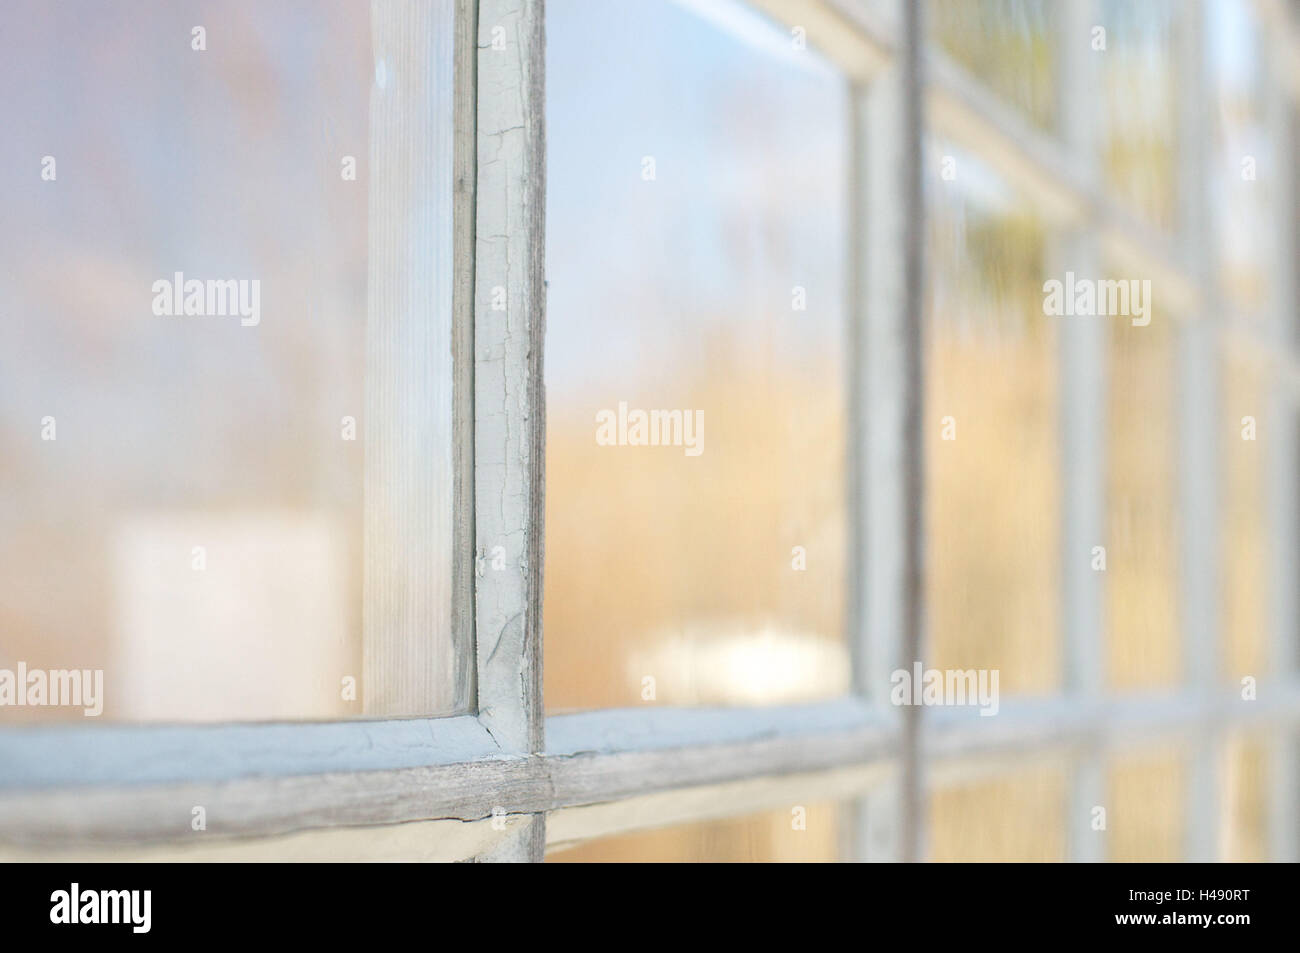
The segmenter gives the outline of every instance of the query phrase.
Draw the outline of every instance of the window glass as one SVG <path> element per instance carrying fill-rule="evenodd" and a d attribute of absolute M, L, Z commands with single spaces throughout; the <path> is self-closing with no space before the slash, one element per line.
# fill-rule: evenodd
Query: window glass
<path fill-rule="evenodd" d="M 809 802 L 737 818 L 727 818 L 606 837 L 547 853 L 547 862 L 683 862 L 722 863 L 751 862 L 828 862 L 840 860 L 846 806 L 829 803 Z"/>
<path fill-rule="evenodd" d="M 842 634 L 845 605 L 845 291 L 847 104 L 845 84 L 809 50 L 740 5 L 556 0 L 548 5 L 547 482 L 545 603 L 546 703 L 550 711 L 645 704 L 751 704 L 834 696 L 848 689 L 848 668 Z"/>
<path fill-rule="evenodd" d="M 1055 122 L 1055 20 L 1058 12 L 1048 0 L 932 0 L 926 8 L 931 40 L 975 77 L 1002 101 L 1021 111 L 1031 124 L 1045 130 L 1053 130 Z"/>
<path fill-rule="evenodd" d="M 1098 120 L 1102 170 L 1108 185 L 1134 215 L 1168 231 L 1175 225 L 1177 115 L 1178 117 L 1173 20 L 1177 4 L 1168 0 L 1144 0 L 1138 4 L 1125 0 L 1100 0 L 1100 24 L 1104 31 L 1105 50 L 1092 49 L 1105 59 L 1099 73 Z"/>
<path fill-rule="evenodd" d="M 931 286 L 926 386 L 928 610 L 927 664 L 938 669 L 998 669 L 1000 692 L 1049 691 L 1059 683 L 1059 489 L 1057 319 L 1043 315 L 1044 226 L 1010 185 L 973 157 L 940 140 L 935 149 L 954 159 L 955 177 L 934 182 L 929 252 Z"/>
<path fill-rule="evenodd" d="M 1271 772 L 1277 769 L 1277 761 L 1269 758 L 1269 738 L 1242 734 L 1228 738 L 1223 760 L 1225 832 L 1223 842 L 1223 860 L 1227 862 L 1266 862 L 1276 858 L 1281 843 L 1270 843 L 1267 795 L 1272 781 Z"/>
<path fill-rule="evenodd" d="M 1271 211 L 1277 182 L 1288 171 L 1279 167 L 1278 145 L 1267 129 L 1265 61 L 1257 24 L 1249 3 L 1238 0 L 1220 0 L 1205 6 L 1207 54 L 1212 96 L 1212 151 L 1208 158 L 1216 221 L 1212 235 L 1219 264 L 1218 278 L 1238 317 L 1258 325 L 1265 305 L 1273 250 L 1270 244 L 1277 231 Z"/>
<path fill-rule="evenodd" d="M 1108 353 L 1107 538 L 1105 569 L 1109 684 L 1125 690 L 1175 686 L 1183 674 L 1178 611 L 1177 454 L 1178 416 L 1176 410 L 1175 349 L 1177 329 L 1167 311 L 1155 306 L 1148 325 L 1139 327 L 1122 318 L 1110 318 Z M 1111 273 L 1125 275 L 1130 272 L 1119 268 Z"/>
<path fill-rule="evenodd" d="M 930 860 L 949 862 L 1052 862 L 1066 859 L 1066 834 L 1068 767 L 1064 759 L 1054 758 L 1044 763 L 1019 766 L 997 776 L 942 789 L 929 796 L 929 839 Z"/>
<path fill-rule="evenodd" d="M 1186 784 L 1187 768 L 1184 755 L 1177 751 L 1154 750 L 1129 752 L 1112 756 L 1109 765 L 1107 793 L 1107 860 L 1114 862 L 1179 862 L 1184 856 Z"/>
<path fill-rule="evenodd" d="M 9 95 L 0 108 L 6 134 L 1 255 L 8 272 L 0 297 L 0 473 L 0 669 L 101 671 L 103 719 L 198 720 L 347 717 L 375 712 L 366 699 L 362 604 L 367 435 L 368 292 L 386 309 L 414 287 L 438 295 L 404 258 L 390 256 L 378 290 L 368 275 L 374 237 L 392 237 L 384 195 L 369 203 L 372 160 L 402 189 L 408 172 L 392 161 L 384 126 L 414 107 L 412 76 L 394 60 L 372 59 L 371 7 L 353 2 L 17 3 L 0 8 L 0 72 Z M 41 705 L 5 708 L 4 721 L 83 719 L 82 707 Z M 436 408 L 418 439 L 435 470 L 450 453 Z M 373 506 L 401 505 L 379 490 Z"/>
<path fill-rule="evenodd" d="M 1270 396 L 1271 371 L 1241 340 L 1232 338 L 1220 362 L 1222 403 L 1221 460 L 1220 562 L 1224 659 L 1222 676 L 1226 683 L 1240 687 L 1242 677 L 1260 678 L 1276 672 L 1270 641 L 1271 567 L 1268 507 L 1272 492 L 1265 478 L 1268 454 L 1277 429 L 1287 425 L 1288 419 L 1276 420 L 1271 412 L 1276 405 Z"/>

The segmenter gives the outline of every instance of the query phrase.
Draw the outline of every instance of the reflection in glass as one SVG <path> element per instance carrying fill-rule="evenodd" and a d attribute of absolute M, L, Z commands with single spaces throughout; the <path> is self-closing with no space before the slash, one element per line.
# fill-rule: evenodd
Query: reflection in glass
<path fill-rule="evenodd" d="M 557 1 L 548 5 L 547 422 L 546 702 L 549 710 L 656 704 L 750 704 L 834 696 L 848 688 L 843 642 L 845 521 L 844 223 L 847 101 L 843 82 L 811 52 L 793 50 L 786 36 L 739 5 L 708 4 L 709 20 L 678 4 Z M 676 412 L 699 430 L 637 433 L 636 413 Z"/>

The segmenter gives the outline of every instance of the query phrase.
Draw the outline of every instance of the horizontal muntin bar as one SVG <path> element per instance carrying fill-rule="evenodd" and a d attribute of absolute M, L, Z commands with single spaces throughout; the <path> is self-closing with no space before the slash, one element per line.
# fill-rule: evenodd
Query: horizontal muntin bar
<path fill-rule="evenodd" d="M 366 723 L 365 744 L 399 748 L 419 765 L 383 769 L 347 767 L 361 752 L 340 748 L 331 771 L 301 775 L 244 774 L 227 749 L 223 756 L 230 778 L 161 783 L 124 778 L 87 787 L 13 788 L 0 794 L 0 841 L 16 846 L 141 844 L 189 841 L 192 806 L 205 806 L 209 837 L 267 836 L 313 829 L 442 819 L 479 820 L 498 812 L 522 814 L 609 803 L 650 794 L 760 778 L 786 777 L 893 763 L 899 752 L 898 712 L 847 698 L 819 704 L 758 709 L 632 709 L 551 717 L 546 728 L 555 741 L 546 755 L 528 758 L 489 755 L 460 761 L 438 743 L 429 721 Z M 1090 701 L 1068 697 L 1005 700 L 997 716 L 983 717 L 977 709 L 933 708 L 924 713 L 922 742 L 927 765 L 1047 750 L 1089 749 L 1145 743 L 1166 736 L 1194 737 L 1207 726 L 1242 728 L 1300 722 L 1300 684 L 1260 685 L 1260 701 L 1244 702 L 1233 696 L 1209 699 L 1183 694 Z M 57 729 L 4 735 L 6 750 L 15 752 L 23 737 L 53 762 L 73 756 L 51 743 Z M 388 745 L 385 735 L 408 739 L 411 726 L 429 728 L 428 743 Z M 105 725 L 105 735 L 132 733 L 139 739 L 151 728 Z M 186 729 L 197 744 L 214 742 L 204 728 Z M 201 748 L 185 753 L 183 765 L 205 755 Z M 62 777 L 73 770 L 65 764 L 52 772 Z M 155 766 L 154 774 L 167 775 L 171 769 Z"/>

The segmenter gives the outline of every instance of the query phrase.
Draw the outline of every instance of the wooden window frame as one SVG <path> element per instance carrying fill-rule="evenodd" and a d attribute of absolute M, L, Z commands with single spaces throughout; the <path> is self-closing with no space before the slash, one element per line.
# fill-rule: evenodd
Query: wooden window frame
<path fill-rule="evenodd" d="M 1296 434 L 1275 442 L 1269 470 L 1276 594 L 1270 606 L 1278 673 L 1251 704 L 1209 683 L 1217 637 L 1211 605 L 1185 632 L 1190 670 L 1185 689 L 1120 698 L 1102 694 L 1102 590 L 1096 581 L 1063 575 L 1064 690 L 1051 698 L 1005 700 L 996 719 L 963 709 L 933 709 L 913 725 L 878 692 L 908 655 L 920 531 L 916 447 L 915 308 L 905 281 L 908 226 L 920 216 L 898 188 L 918 159 L 908 151 L 908 77 L 901 0 L 749 0 L 750 6 L 805 34 L 852 82 L 851 378 L 851 577 L 856 598 L 849 619 L 854 695 L 821 703 L 753 709 L 627 709 L 543 717 L 541 685 L 544 456 L 544 9 L 542 0 L 450 0 L 456 15 L 455 284 L 456 505 L 453 628 L 462 651 L 475 647 L 466 677 L 473 715 L 293 724 L 59 726 L 0 731 L 0 855 L 160 859 L 323 859 L 540 860 L 546 850 L 600 836 L 786 805 L 809 791 L 851 804 L 847 859 L 918 857 L 924 838 L 924 791 L 1065 751 L 1072 759 L 1070 858 L 1104 858 L 1104 841 L 1080 834 L 1080 806 L 1098 802 L 1104 752 L 1161 741 L 1184 745 L 1193 756 L 1188 856 L 1213 857 L 1220 807 L 1211 795 L 1217 744 L 1228 727 L 1275 729 L 1271 808 L 1278 859 L 1297 858 L 1297 609 L 1291 576 L 1298 561 Z M 1234 324 L 1208 273 L 1201 227 L 1168 237 L 1133 217 L 1105 187 L 1089 155 L 1090 128 L 1073 125 L 1052 136 L 1033 127 L 936 48 L 923 46 L 927 125 L 975 153 L 1021 188 L 1075 257 L 1116 252 L 1154 278 L 1179 325 L 1181 380 L 1203 380 L 1214 357 L 1212 334 Z M 1082 507 L 1063 511 L 1063 546 L 1068 552 L 1096 537 L 1103 514 L 1102 418 L 1091 392 L 1104 377 L 1104 350 L 1080 321 L 1062 348 L 1066 493 Z M 1275 412 L 1294 421 L 1300 389 L 1293 228 L 1277 229 L 1270 338 L 1258 342 L 1275 381 Z M 1260 0 L 1255 9 L 1267 28 L 1272 123 L 1285 150 L 1296 146 L 1281 130 L 1300 102 L 1300 32 L 1278 0 Z M 1215 480 L 1207 475 L 1182 487 L 1181 517 L 1214 539 L 1218 517 Z M 1201 402 L 1185 407 L 1180 428 L 1180 463 L 1201 467 L 1214 451 L 1196 436 L 1202 415 L 1218 413 L 1211 388 Z M 1185 604 L 1200 606 L 1218 580 L 1212 556 L 1184 565 L 1180 587 Z M 1205 83 L 1193 3 L 1181 15 L 1185 85 Z M 1194 165 L 1181 170 L 1183 223 L 1203 224 L 1207 212 Z M 1071 83 L 1061 93 L 1064 111 L 1077 118 L 1088 67 L 1063 49 Z M 499 544 L 510 554 L 505 572 L 475 572 L 476 562 Z M 1090 0 L 1069 0 L 1066 29 L 1092 22 Z M 1194 123 L 1183 156 L 1203 150 L 1206 132 Z M 494 288 L 506 288 L 506 312 L 488 306 Z M 195 806 L 206 810 L 207 831 L 190 829 Z"/>

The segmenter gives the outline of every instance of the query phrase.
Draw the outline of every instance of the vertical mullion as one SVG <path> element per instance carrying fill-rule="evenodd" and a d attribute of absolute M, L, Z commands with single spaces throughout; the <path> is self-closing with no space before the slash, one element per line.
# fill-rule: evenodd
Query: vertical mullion
<path fill-rule="evenodd" d="M 454 470 L 455 502 L 452 619 L 458 650 L 458 669 L 464 689 L 465 707 L 476 707 L 478 694 L 474 626 L 475 622 L 474 405 L 474 290 L 477 130 L 477 0 L 455 0 L 454 20 L 454 275 L 452 344 L 455 373 L 453 402 L 455 443 Z"/>
<path fill-rule="evenodd" d="M 909 614 L 909 598 L 921 596 L 909 578 L 918 528 L 908 517 L 921 503 L 921 484 L 916 470 L 922 433 L 917 415 L 921 390 L 918 309 L 908 258 L 921 236 L 920 204 L 907 185 L 920 168 L 919 130 L 909 131 L 908 58 L 900 55 L 865 87 L 855 87 L 852 94 L 853 159 L 850 376 L 853 437 L 851 459 L 853 578 L 850 624 L 856 694 L 887 710 L 891 672 L 909 667 L 907 630 L 920 621 Z M 904 785 L 908 761 L 917 757 L 915 727 L 907 731 L 907 720 L 919 715 L 919 709 L 889 712 L 898 719 L 901 765 L 856 805 L 855 854 L 862 860 L 896 860 L 915 855 L 921 809 L 919 792 Z M 905 5 L 895 0 L 891 10 L 902 25 Z"/>
<path fill-rule="evenodd" d="M 1104 575 L 1092 569 L 1092 547 L 1106 544 L 1106 519 L 1107 323 L 1094 318 L 1065 318 L 1058 326 L 1062 546 L 1061 559 L 1062 587 L 1060 613 L 1064 651 L 1063 691 L 1083 705 L 1104 693 L 1105 599 Z M 1100 174 L 1095 101 L 1098 79 L 1097 54 L 1090 49 L 1090 31 L 1095 22 L 1096 0 L 1069 0 L 1057 7 L 1058 135 L 1094 183 Z M 1093 863 L 1105 859 L 1105 833 L 1092 829 L 1092 807 L 1105 804 L 1104 761 L 1097 750 L 1086 750 L 1072 764 L 1067 807 L 1067 849 L 1070 860 Z M 1061 277 L 1067 269 L 1088 277 L 1099 275 L 1100 257 L 1093 222 L 1085 221 L 1057 236 L 1054 273 Z"/>
<path fill-rule="evenodd" d="M 450 714 L 470 707 L 466 675 L 472 648 L 453 627 L 454 437 L 452 334 L 454 237 L 453 233 L 452 24 L 453 0 L 426 0 L 412 4 L 375 0 L 371 14 L 375 77 L 371 98 L 369 249 L 366 362 L 363 642 L 363 703 L 366 714 L 389 716 Z"/>
<path fill-rule="evenodd" d="M 1296 354 L 1297 249 L 1295 204 L 1297 196 L 1295 108 L 1287 76 L 1288 35 L 1274 35 L 1266 41 L 1266 122 L 1273 149 L 1269 171 L 1270 187 L 1269 206 L 1277 217 L 1271 234 L 1269 323 L 1270 350 L 1281 359 L 1275 363 L 1268 399 L 1267 471 L 1271 577 L 1270 581 L 1271 683 L 1280 685 L 1296 678 L 1300 659 L 1300 613 L 1295 582 L 1300 569 L 1300 512 L 1296 509 L 1300 486 L 1296 470 L 1300 460 L 1296 418 L 1286 363 Z M 1274 861 L 1293 862 L 1300 858 L 1300 742 L 1293 725 L 1286 724 L 1270 744 L 1269 831 Z"/>
<path fill-rule="evenodd" d="M 1209 697 L 1214 693 L 1219 665 L 1219 561 L 1218 542 L 1219 442 L 1217 438 L 1220 418 L 1216 306 L 1218 300 L 1206 164 L 1212 152 L 1205 41 L 1205 8 L 1200 0 L 1176 5 L 1178 91 L 1180 107 L 1178 164 L 1179 242 L 1184 264 L 1200 285 L 1199 312 L 1179 323 L 1177 356 L 1179 423 L 1180 594 L 1184 676 L 1191 691 Z M 1218 787 L 1221 740 L 1212 728 L 1195 746 L 1187 779 L 1186 852 L 1185 861 L 1212 861 L 1218 853 L 1221 801 Z"/>
<path fill-rule="evenodd" d="M 543 383 L 545 142 L 544 137 L 544 3 L 513 0 L 478 0 L 477 123 L 474 345 L 476 620 L 479 719 L 504 750 L 526 756 L 543 751 L 541 620 L 545 452 L 545 415 Z M 540 860 L 544 844 L 544 816 L 536 815 L 506 850 L 489 859 Z"/>
<path fill-rule="evenodd" d="M 925 621 L 925 538 L 924 515 L 925 475 L 924 402 L 925 291 L 923 267 L 926 222 L 922 176 L 924 129 L 924 0 L 904 3 L 901 58 L 903 95 L 902 130 L 904 165 L 902 179 L 905 229 L 903 253 L 904 275 L 904 493 L 903 639 L 905 661 L 923 661 Z M 926 801 L 920 731 L 922 707 L 914 705 L 904 709 L 903 817 L 901 827 L 901 859 L 914 862 L 924 858 Z"/>
<path fill-rule="evenodd" d="M 850 97 L 851 142 L 850 331 L 850 478 L 853 551 L 850 620 L 854 692 L 895 720 L 901 737 L 901 713 L 889 706 L 890 673 L 904 666 L 902 647 L 902 580 L 904 487 L 902 481 L 903 416 L 901 266 L 897 253 L 901 247 L 902 209 L 892 172 L 900 165 L 897 131 L 900 101 L 897 67 L 890 67 L 866 87 L 854 85 Z M 899 860 L 900 772 L 896 767 L 874 788 L 855 803 L 854 855 L 861 861 Z"/>

